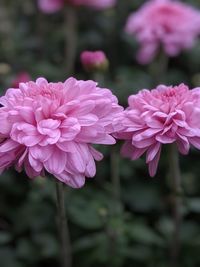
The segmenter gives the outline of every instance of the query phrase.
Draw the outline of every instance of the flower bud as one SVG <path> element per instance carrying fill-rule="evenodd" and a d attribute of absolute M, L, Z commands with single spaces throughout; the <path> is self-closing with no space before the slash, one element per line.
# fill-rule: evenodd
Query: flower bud
<path fill-rule="evenodd" d="M 80 58 L 81 58 L 81 62 L 83 66 L 86 71 L 105 71 L 108 69 L 109 63 L 109 62 L 104 52 L 102 51 L 84 51 L 83 53 L 82 51 Z"/>
<path fill-rule="evenodd" d="M 14 88 L 18 88 L 20 83 L 30 82 L 29 81 L 31 80 L 31 76 L 28 74 L 30 73 L 28 73 L 24 71 L 25 72 L 20 72 L 15 78 L 12 82 L 11 86 Z"/>

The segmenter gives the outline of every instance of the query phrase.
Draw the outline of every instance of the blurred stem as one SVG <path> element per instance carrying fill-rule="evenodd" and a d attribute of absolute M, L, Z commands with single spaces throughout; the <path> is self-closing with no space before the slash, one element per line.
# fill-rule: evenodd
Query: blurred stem
<path fill-rule="evenodd" d="M 97 71 L 93 73 L 93 77 L 94 81 L 95 81 L 99 84 L 98 85 L 103 87 L 105 83 L 105 73 L 99 72 L 101 71 Z"/>
<path fill-rule="evenodd" d="M 121 56 L 121 48 L 119 45 L 118 38 L 120 37 L 119 34 L 119 29 L 121 29 L 121 25 L 123 25 L 127 15 L 127 5 L 126 1 L 122 0 L 117 0 L 116 3 L 115 7 L 113 10 L 114 16 L 112 19 L 111 32 L 110 30 L 107 38 L 108 38 L 109 55 L 110 61 L 110 70 L 111 74 L 115 77 L 115 73 L 119 66 L 120 66 Z"/>
<path fill-rule="evenodd" d="M 110 207 L 111 213 L 111 217 L 115 220 L 123 215 L 121 213 L 120 191 L 120 170 L 119 166 L 120 160 L 119 156 L 118 147 L 117 145 L 113 145 L 111 148 L 110 153 L 110 166 L 112 189 L 112 194 L 114 206 L 113 205 Z M 113 228 L 112 225 L 109 225 L 108 232 L 109 239 L 109 243 L 110 263 L 109 261 L 110 266 L 116 266 L 116 264 L 114 264 L 115 260 L 112 260 L 116 258 L 118 243 L 118 232 L 117 228 Z"/>
<path fill-rule="evenodd" d="M 179 259 L 181 243 L 180 238 L 180 233 L 182 218 L 181 210 L 182 206 L 182 201 L 181 194 L 182 196 L 181 177 L 181 173 L 179 163 L 179 157 L 178 150 L 176 146 L 176 144 L 170 144 L 169 147 L 169 154 L 170 170 L 173 194 L 173 214 L 174 226 L 174 230 L 172 238 L 171 251 L 171 266 L 174 267 L 178 267 L 179 265 Z"/>
<path fill-rule="evenodd" d="M 182 192 L 181 183 L 181 173 L 179 163 L 179 157 L 178 150 L 175 144 L 169 144 L 169 151 L 170 173 L 171 179 L 173 198 L 172 196 L 173 202 L 173 213 L 174 229 L 172 238 L 171 249 L 171 267 L 178 267 L 179 265 L 180 247 L 181 249 L 180 233 L 182 218 L 181 210 L 182 206 L 182 201 L 181 196 Z M 166 76 L 169 63 L 169 59 L 164 51 L 160 51 L 158 55 L 156 60 L 150 65 L 149 70 L 152 77 L 153 83 L 153 87 L 166 82 Z"/>
<path fill-rule="evenodd" d="M 165 53 L 164 51 L 160 51 L 160 52 L 157 57 L 157 59 L 150 64 L 149 69 L 149 73 L 151 74 L 153 82 L 153 86 L 156 86 L 160 84 L 165 82 L 168 66 L 169 62 L 169 58 L 168 57 Z"/>
<path fill-rule="evenodd" d="M 75 8 L 71 7 L 73 6 L 68 5 L 65 9 L 64 24 L 65 40 L 65 70 L 67 75 L 69 76 L 73 74 L 75 66 L 75 62 L 77 46 L 77 38 L 78 40 L 77 31 L 77 17 Z"/>
<path fill-rule="evenodd" d="M 61 244 L 61 259 L 62 267 L 70 267 L 72 266 L 72 262 L 71 247 L 70 238 L 69 229 L 66 217 L 65 209 L 64 194 L 64 187 L 63 183 L 59 182 L 56 182 L 56 186 L 57 202 L 58 217 L 59 221 L 59 226 L 58 228 L 60 236 Z"/>
<path fill-rule="evenodd" d="M 116 203 L 118 203 L 120 199 L 120 178 L 119 161 L 119 157 L 117 149 L 118 148 L 117 145 L 113 145 L 111 149 L 111 179 L 113 187 L 113 196 L 116 201 Z"/>
<path fill-rule="evenodd" d="M 112 186 L 113 194 L 113 199 L 115 200 L 116 204 L 114 210 L 115 214 L 119 207 L 120 195 L 120 178 L 119 161 L 120 161 L 118 153 L 118 149 L 117 145 L 113 145 L 111 148 L 110 157 L 110 169 Z M 97 72 L 93 73 L 93 79 L 97 82 L 98 82 L 100 86 L 104 86 L 105 80 L 105 73 L 100 72 Z"/>

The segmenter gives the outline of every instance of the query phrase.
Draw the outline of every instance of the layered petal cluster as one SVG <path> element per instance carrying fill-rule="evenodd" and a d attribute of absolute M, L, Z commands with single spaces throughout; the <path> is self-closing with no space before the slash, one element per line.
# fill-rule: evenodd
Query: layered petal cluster
<path fill-rule="evenodd" d="M 130 96 L 128 100 L 130 106 L 124 111 L 122 122 L 125 128 L 117 134 L 118 138 L 126 140 L 122 148 L 122 154 L 134 160 L 146 153 L 146 162 L 149 167 L 149 172 L 151 176 L 155 176 L 161 151 L 162 144 L 176 143 L 180 153 L 187 154 L 191 144 L 200 150 L 200 88 L 196 88 L 191 90 L 184 84 L 179 84 L 181 85 L 173 87 L 171 86 L 159 85 L 156 89 L 150 90 L 145 89 L 140 91 L 138 94 Z"/>
<path fill-rule="evenodd" d="M 116 2 L 116 0 L 38 0 L 38 5 L 41 11 L 45 13 L 53 13 L 58 11 L 63 8 L 66 3 L 76 6 L 83 6 L 90 7 L 96 9 L 104 9 L 109 8 L 114 6 Z"/>
<path fill-rule="evenodd" d="M 79 81 L 73 78 L 69 78 L 63 83 L 49 83 L 44 78 L 40 78 L 33 82 L 21 83 L 18 89 L 8 89 L 5 95 L 0 98 L 0 103 L 2 106 L 0 110 L 0 172 L 14 165 L 17 171 L 25 170 L 30 179 L 40 175 L 44 176 L 45 170 L 61 181 L 72 187 L 78 188 L 84 185 L 85 177 L 93 177 L 96 171 L 95 160 L 101 160 L 103 155 L 93 148 L 91 144 L 115 144 L 115 139 L 110 135 L 120 127 L 116 120 L 122 112 L 123 108 L 118 105 L 117 98 L 112 94 L 110 90 L 99 88 L 94 81 Z"/>
<path fill-rule="evenodd" d="M 140 45 L 140 49 L 137 56 L 139 63 L 144 64 L 150 63 L 161 48 L 168 56 L 177 56 L 182 50 L 189 49 L 193 46 L 195 41 L 200 33 L 200 14 L 199 10 L 178 1 L 168 0 L 149 0 L 138 11 L 131 14 L 128 19 L 126 24 L 125 31 L 129 34 L 135 36 Z"/>

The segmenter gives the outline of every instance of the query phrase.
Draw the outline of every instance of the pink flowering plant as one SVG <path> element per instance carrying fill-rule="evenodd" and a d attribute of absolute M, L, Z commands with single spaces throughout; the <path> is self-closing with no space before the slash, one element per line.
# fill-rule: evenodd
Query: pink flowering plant
<path fill-rule="evenodd" d="M 94 160 L 101 160 L 103 156 L 91 144 L 106 144 L 110 145 L 116 142 L 112 135 L 119 127 L 117 123 L 117 118 L 121 113 L 123 109 L 118 104 L 117 99 L 109 89 L 100 89 L 94 81 L 79 81 L 73 78 L 69 78 L 63 83 L 49 83 L 43 78 L 39 78 L 34 82 L 20 83 L 19 89 L 8 89 L 5 95 L 0 98 L 0 102 L 2 106 L 0 109 L 1 119 L 1 124 L 0 135 L 1 139 L 0 150 L 0 173 L 14 165 L 17 171 L 21 171 L 25 169 L 26 173 L 30 178 L 34 178 L 38 176 L 45 176 L 46 171 L 62 182 L 72 187 L 77 188 L 82 187 L 85 182 L 85 177 L 94 177 L 96 170 Z"/>
<path fill-rule="evenodd" d="M 144 89 L 135 95 L 129 96 L 128 102 L 129 106 L 125 111 L 122 118 L 124 129 L 119 132 L 117 136 L 125 141 L 122 150 L 122 154 L 129 157 L 133 160 L 136 160 L 144 154 L 146 154 L 146 162 L 149 167 L 149 173 L 153 177 L 156 173 L 161 151 L 162 145 L 176 143 L 179 152 L 185 155 L 188 154 L 191 145 L 192 145 L 200 150 L 200 88 L 189 90 L 188 86 L 181 84 L 177 86 L 170 86 L 160 85 L 152 90 Z"/>
<path fill-rule="evenodd" d="M 160 49 L 164 51 L 165 54 L 171 57 L 176 56 L 183 50 L 192 48 L 200 33 L 200 12 L 188 5 L 179 1 L 167 0 L 149 0 L 135 12 L 134 12 L 129 16 L 126 24 L 125 31 L 132 36 L 134 36 L 139 43 L 140 47 L 137 57 L 139 63 L 146 64 L 153 60 Z"/>
<path fill-rule="evenodd" d="M 200 182 L 199 176 L 200 138 L 200 59 L 199 17 L 200 9 L 200 1 L 187 0 L 31 0 L 23 1 L 0 1 L 0 175 L 0 267 L 23 267 L 27 266 L 44 267 L 134 267 L 188 267 L 199 266 Z M 58 222 L 59 240 L 55 229 Z M 156 176 L 154 180 L 149 177 Z"/>

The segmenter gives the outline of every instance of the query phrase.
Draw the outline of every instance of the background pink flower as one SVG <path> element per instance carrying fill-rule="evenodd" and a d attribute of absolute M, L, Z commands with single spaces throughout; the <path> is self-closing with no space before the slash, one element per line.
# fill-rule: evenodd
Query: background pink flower
<path fill-rule="evenodd" d="M 104 52 L 102 51 L 83 51 L 80 56 L 81 62 L 85 70 L 103 70 L 108 67 L 108 61 L 106 56 Z"/>
<path fill-rule="evenodd" d="M 133 160 L 137 159 L 145 153 L 146 153 L 146 162 L 149 166 L 149 172 L 151 176 L 155 175 L 161 151 L 162 144 L 176 143 L 179 151 L 183 154 L 187 154 L 189 152 L 190 144 L 199 149 L 200 149 L 200 88 L 190 90 L 186 85 L 182 84 L 176 87 L 160 85 L 155 89 L 151 91 L 146 89 L 142 90 L 137 94 L 129 96 L 129 106 L 125 111 L 121 121 L 125 128 L 117 134 L 117 137 L 126 140 L 126 141 L 122 149 L 122 154 L 129 157 Z"/>
<path fill-rule="evenodd" d="M 137 40 L 140 44 L 140 49 L 137 56 L 138 62 L 146 64 L 153 60 L 154 57 L 161 47 L 167 55 L 171 56 L 175 56 L 179 54 L 183 49 L 188 49 L 192 47 L 196 39 L 200 32 L 200 14 L 199 10 L 193 8 L 188 5 L 182 3 L 177 1 L 167 0 L 151 0 L 146 3 L 136 12 L 130 15 L 127 21 L 125 29 L 127 33 L 133 35 Z"/>
<path fill-rule="evenodd" d="M 104 9 L 112 7 L 116 4 L 116 0 L 100 0 L 102 1 L 98 0 L 82 0 L 82 1 L 80 0 L 82 4 L 82 5 L 94 8 L 95 9 Z"/>
<path fill-rule="evenodd" d="M 59 11 L 64 5 L 64 0 L 38 0 L 38 6 L 41 11 L 45 13 L 53 13 Z"/>
<path fill-rule="evenodd" d="M 95 160 L 101 160 L 103 155 L 93 148 L 91 144 L 115 144 L 115 139 L 110 135 L 118 129 L 117 118 L 121 113 L 123 108 L 118 105 L 117 99 L 109 89 L 100 89 L 94 81 L 78 81 L 72 77 L 63 83 L 48 83 L 44 78 L 40 78 L 35 82 L 21 83 L 18 89 L 8 89 L 5 96 L 1 97 L 0 102 L 4 106 L 0 108 L 0 118 L 1 122 L 0 135 L 1 140 L 0 147 L 0 172 L 1 172 L 13 165 L 19 171 L 24 169 L 29 177 L 33 178 L 40 175 L 44 176 L 45 171 L 49 172 L 61 181 L 73 187 L 78 188 L 84 185 L 85 177 L 93 177 L 96 171 Z"/>
<path fill-rule="evenodd" d="M 85 6 L 90 7 L 96 9 L 102 9 L 109 8 L 114 6 L 116 2 L 116 0 L 38 0 L 38 5 L 41 11 L 47 13 L 53 13 L 58 11 L 59 10 L 67 3 L 77 6 Z"/>

